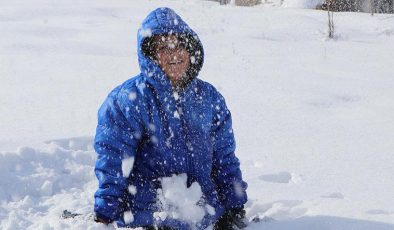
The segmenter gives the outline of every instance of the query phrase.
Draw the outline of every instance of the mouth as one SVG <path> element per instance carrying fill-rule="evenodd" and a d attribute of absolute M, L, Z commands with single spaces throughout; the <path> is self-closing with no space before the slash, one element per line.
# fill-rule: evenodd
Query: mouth
<path fill-rule="evenodd" d="M 172 65 L 177 65 L 183 63 L 183 61 L 181 60 L 173 60 L 175 61 L 171 61 L 167 64 Z"/>

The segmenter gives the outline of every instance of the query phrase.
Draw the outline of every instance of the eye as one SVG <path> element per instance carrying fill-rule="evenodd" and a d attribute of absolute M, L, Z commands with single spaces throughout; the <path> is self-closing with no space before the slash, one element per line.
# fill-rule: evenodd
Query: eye
<path fill-rule="evenodd" d="M 167 47 L 165 46 L 160 46 L 162 47 L 158 47 L 157 50 L 157 51 L 161 52 L 167 49 Z"/>

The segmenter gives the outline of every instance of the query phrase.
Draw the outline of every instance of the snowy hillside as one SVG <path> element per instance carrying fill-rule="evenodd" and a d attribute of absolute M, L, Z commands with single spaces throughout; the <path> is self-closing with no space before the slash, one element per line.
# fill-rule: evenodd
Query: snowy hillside
<path fill-rule="evenodd" d="M 91 145 L 95 130 L 97 109 L 111 89 L 139 72 L 136 54 L 136 33 L 141 22 L 150 11 L 161 6 L 172 7 L 199 34 L 205 49 L 205 62 L 200 77 L 216 86 L 225 97 L 232 114 L 237 145 L 237 152 L 248 188 L 249 201 L 246 206 L 247 216 L 265 218 L 263 222 L 250 224 L 249 230 L 265 229 L 269 230 L 320 229 L 345 230 L 352 229 L 379 230 L 394 229 L 394 66 L 394 16 L 357 13 L 334 13 L 336 39 L 327 40 L 327 12 L 289 7 L 309 6 L 306 2 L 285 0 L 282 7 L 276 1 L 250 8 L 237 7 L 232 5 L 220 6 L 217 2 L 196 0 L 121 0 L 51 1 L 47 0 L 15 1 L 0 0 L 0 211 L 0 229 L 112 229 L 92 222 L 93 197 L 97 184 L 93 170 L 96 157 Z M 72 219 L 60 219 L 64 209 L 85 215 Z"/>

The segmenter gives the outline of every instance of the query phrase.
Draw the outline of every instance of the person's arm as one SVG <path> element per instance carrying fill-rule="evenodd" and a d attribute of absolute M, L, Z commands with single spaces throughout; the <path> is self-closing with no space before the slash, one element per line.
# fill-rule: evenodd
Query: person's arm
<path fill-rule="evenodd" d="M 101 107 L 98 113 L 98 123 L 94 143 L 94 147 L 97 154 L 97 159 L 95 169 L 95 173 L 99 183 L 98 188 L 95 194 L 95 204 L 94 209 L 96 218 L 99 222 L 106 223 L 110 223 L 119 217 L 125 210 L 125 205 L 128 196 L 127 189 L 127 178 L 124 177 L 122 170 L 122 160 L 130 157 L 134 157 L 138 146 L 138 139 L 133 136 L 141 136 L 141 128 L 139 124 L 130 114 L 125 111 L 127 107 L 123 105 L 127 99 L 122 99 L 122 97 L 118 97 L 118 93 L 115 89 L 107 98 Z"/>
<path fill-rule="evenodd" d="M 213 122 L 213 130 L 212 134 L 214 151 L 213 166 L 213 171 L 212 175 L 217 186 L 221 202 L 225 207 L 226 209 L 239 208 L 243 207 L 243 205 L 247 200 L 246 190 L 247 186 L 246 182 L 243 181 L 238 158 L 234 155 L 236 145 L 232 128 L 232 123 L 231 114 L 226 105 L 224 98 L 218 93 L 217 99 L 215 99 L 214 110 L 215 110 Z"/>
<path fill-rule="evenodd" d="M 212 135 L 214 152 L 213 157 L 213 169 L 212 176 L 218 188 L 219 198 L 226 209 L 237 208 L 243 207 L 243 205 L 247 200 L 246 190 L 247 186 L 246 182 L 243 181 L 238 158 L 234 155 L 236 145 L 232 128 L 232 123 L 231 114 L 226 105 L 223 97 L 219 93 L 213 105 L 215 111 L 214 115 Z"/>
<path fill-rule="evenodd" d="M 225 207 L 225 212 L 219 220 L 215 223 L 214 229 L 233 229 L 235 226 L 240 229 L 246 227 L 244 220 L 245 216 L 244 205 L 247 200 L 246 187 L 247 189 L 247 183 L 243 181 L 238 158 L 235 155 L 235 141 L 232 126 L 231 114 L 226 105 L 224 98 L 219 93 L 215 100 L 216 104 L 213 105 L 215 112 L 213 122 L 213 130 L 212 135 L 214 151 L 212 176 L 217 186 L 220 200 Z"/>

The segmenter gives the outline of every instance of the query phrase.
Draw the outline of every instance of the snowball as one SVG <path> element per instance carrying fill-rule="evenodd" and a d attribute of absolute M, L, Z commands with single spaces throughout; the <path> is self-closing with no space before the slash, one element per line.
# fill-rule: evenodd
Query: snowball
<path fill-rule="evenodd" d="M 134 217 L 132 213 L 130 212 L 132 211 L 127 211 L 123 213 L 123 218 L 125 223 L 128 224 L 133 222 L 134 221 Z"/>
<path fill-rule="evenodd" d="M 158 190 L 157 194 L 162 207 L 162 213 L 158 213 L 155 215 L 161 219 L 163 219 L 165 213 L 165 218 L 169 217 L 175 219 L 179 219 L 191 223 L 196 223 L 202 220 L 206 213 L 203 206 L 199 205 L 203 196 L 200 185 L 195 181 L 188 189 L 187 184 L 187 174 L 181 174 L 179 175 L 175 175 L 171 177 L 161 178 L 162 189 Z M 214 210 L 210 209 L 209 207 L 205 207 L 208 213 L 214 213 Z"/>
<path fill-rule="evenodd" d="M 128 157 L 130 158 L 123 159 L 122 162 L 122 169 L 123 177 L 129 177 L 130 174 L 133 167 L 134 161 L 134 157 Z"/>

